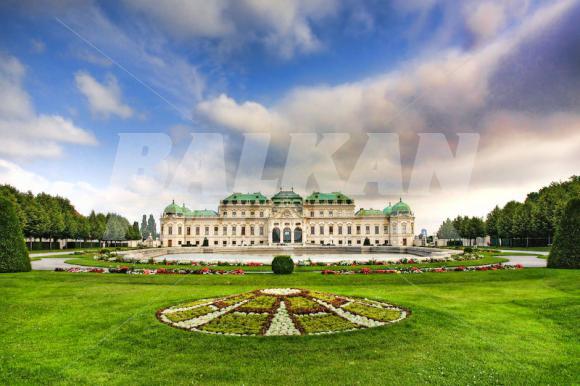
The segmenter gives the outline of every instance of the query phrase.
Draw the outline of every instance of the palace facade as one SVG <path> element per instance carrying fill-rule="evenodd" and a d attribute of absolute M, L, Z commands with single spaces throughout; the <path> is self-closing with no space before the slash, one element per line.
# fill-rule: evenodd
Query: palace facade
<path fill-rule="evenodd" d="M 404 246 L 412 244 L 414 232 L 414 215 L 409 206 L 401 200 L 395 204 L 382 209 L 359 209 L 356 213 L 354 200 L 339 192 L 325 193 L 315 192 L 305 198 L 292 191 L 281 191 L 269 198 L 259 193 L 235 193 L 221 200 L 217 212 L 212 210 L 191 210 L 184 205 L 180 206 L 174 202 L 166 207 L 161 218 L 161 237 L 162 245 L 168 247 L 190 246 L 207 247 L 271 246 L 285 245 L 323 245 L 346 246 L 381 245 Z"/>

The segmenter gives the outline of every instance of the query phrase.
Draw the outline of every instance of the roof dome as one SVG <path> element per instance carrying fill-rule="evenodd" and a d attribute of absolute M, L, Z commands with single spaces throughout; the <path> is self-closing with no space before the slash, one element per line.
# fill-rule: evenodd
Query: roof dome
<path fill-rule="evenodd" d="M 301 196 L 296 193 L 292 190 L 288 191 L 289 190 L 281 190 L 281 191 L 275 194 L 272 198 L 272 202 L 275 204 L 301 204 L 303 200 Z"/>
<path fill-rule="evenodd" d="M 386 216 L 390 216 L 392 212 L 392 207 L 390 203 L 389 202 L 389 206 L 385 207 L 383 210 L 383 214 Z"/>
<path fill-rule="evenodd" d="M 393 205 L 391 210 L 391 214 L 395 215 L 402 214 L 409 214 L 411 213 L 411 209 L 408 204 L 404 203 L 400 198 L 400 201 L 394 205 Z"/>
<path fill-rule="evenodd" d="M 184 213 L 184 208 L 179 206 L 180 205 L 175 204 L 175 201 L 173 201 L 172 204 L 168 205 L 164 210 L 164 214 L 181 215 L 185 214 Z"/>

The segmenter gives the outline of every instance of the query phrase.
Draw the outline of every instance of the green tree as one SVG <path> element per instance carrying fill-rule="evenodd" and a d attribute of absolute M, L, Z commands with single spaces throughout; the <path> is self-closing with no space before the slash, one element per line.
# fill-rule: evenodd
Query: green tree
<path fill-rule="evenodd" d="M 557 228 L 554 241 L 548 260 L 548 267 L 553 268 L 580 268 L 580 198 L 575 198 L 570 200 L 566 205 Z"/>
<path fill-rule="evenodd" d="M 501 209 L 496 205 L 492 211 L 487 214 L 485 225 L 486 223 L 486 233 L 492 238 L 498 238 L 499 236 L 498 224 L 501 213 Z"/>
<path fill-rule="evenodd" d="M 141 223 L 140 232 L 142 239 L 146 239 L 149 233 L 149 229 L 147 220 L 147 216 L 144 214 L 143 214 Z"/>
<path fill-rule="evenodd" d="M 156 222 L 155 219 L 152 214 L 149 215 L 148 224 L 148 230 L 153 240 L 156 240 L 158 235 L 157 230 Z"/>
<path fill-rule="evenodd" d="M 12 199 L 5 196 L 0 196 L 0 272 L 25 272 L 31 270 L 31 266 L 27 251 L 23 233 L 19 218 L 16 209 L 16 205 Z"/>
<path fill-rule="evenodd" d="M 437 237 L 440 239 L 449 239 L 453 240 L 460 239 L 460 236 L 458 232 L 453 224 L 453 221 L 448 218 L 441 224 L 438 231 L 437 232 Z"/>

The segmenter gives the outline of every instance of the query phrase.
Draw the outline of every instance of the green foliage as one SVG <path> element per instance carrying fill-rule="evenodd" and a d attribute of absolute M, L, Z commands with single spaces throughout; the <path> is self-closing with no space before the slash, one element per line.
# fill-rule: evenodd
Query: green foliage
<path fill-rule="evenodd" d="M 460 236 L 453 224 L 453 221 L 448 218 L 441 224 L 441 225 L 438 231 L 437 232 L 437 237 L 441 239 L 448 239 L 453 240 L 458 239 L 461 237 Z"/>
<path fill-rule="evenodd" d="M 576 198 L 570 200 L 567 204 L 563 213 L 558 227 L 556 233 L 554 241 L 548 260 L 548 267 L 555 268 L 580 268 L 580 198 Z"/>
<path fill-rule="evenodd" d="M 0 272 L 23 272 L 31 270 L 31 266 L 27 251 L 21 226 L 16 209 L 16 206 L 12 199 L 4 196 L 0 196 Z"/>
<path fill-rule="evenodd" d="M 291 274 L 294 269 L 294 263 L 291 257 L 286 255 L 278 255 L 280 256 L 275 256 L 271 264 L 272 270 L 275 274 Z"/>
<path fill-rule="evenodd" d="M 295 297 L 289 297 L 285 300 L 288 305 L 288 308 L 297 313 L 304 312 L 314 309 L 320 308 L 320 305 L 312 300 L 301 296 Z"/>
<path fill-rule="evenodd" d="M 397 310 L 387 309 L 377 307 L 365 304 L 358 302 L 354 302 L 350 304 L 343 307 L 346 311 L 375 320 L 385 322 L 392 321 L 397 319 L 401 316 L 401 312 Z"/>
<path fill-rule="evenodd" d="M 202 330 L 213 332 L 237 334 L 259 334 L 268 319 L 268 315 L 258 314 L 245 314 L 231 313 L 222 316 L 201 327 Z"/>
<path fill-rule="evenodd" d="M 200 316 L 205 315 L 214 311 L 210 306 L 206 306 L 199 307 L 187 310 L 172 312 L 166 313 L 165 316 L 169 319 L 174 322 L 178 322 L 195 318 Z"/>
<path fill-rule="evenodd" d="M 329 314 L 321 315 L 318 314 L 314 315 L 297 315 L 296 319 L 300 324 L 306 333 L 314 333 L 334 331 L 340 331 L 358 328 L 357 325 L 349 321 L 338 316 Z"/>

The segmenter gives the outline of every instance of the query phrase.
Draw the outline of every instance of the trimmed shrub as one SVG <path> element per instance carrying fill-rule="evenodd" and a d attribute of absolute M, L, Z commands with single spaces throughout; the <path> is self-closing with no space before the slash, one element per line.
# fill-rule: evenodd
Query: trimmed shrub
<path fill-rule="evenodd" d="M 474 251 L 472 247 L 465 247 L 464 250 L 465 253 L 472 253 Z"/>
<path fill-rule="evenodd" d="M 294 263 L 290 256 L 284 255 L 278 255 L 280 256 L 275 256 L 271 264 L 272 270 L 275 274 L 291 274 L 294 269 Z"/>
<path fill-rule="evenodd" d="M 567 268 L 576 269 L 580 268 L 580 199 L 576 198 L 568 201 L 556 231 L 554 240 L 548 260 L 548 268 Z"/>
<path fill-rule="evenodd" d="M 21 225 L 16 210 L 15 205 L 11 200 L 6 197 L 0 197 L 0 272 L 26 272 L 31 270 L 31 266 L 25 242 Z"/>

